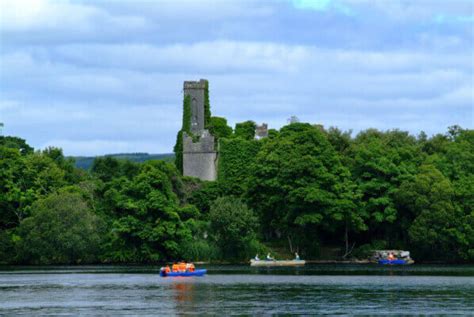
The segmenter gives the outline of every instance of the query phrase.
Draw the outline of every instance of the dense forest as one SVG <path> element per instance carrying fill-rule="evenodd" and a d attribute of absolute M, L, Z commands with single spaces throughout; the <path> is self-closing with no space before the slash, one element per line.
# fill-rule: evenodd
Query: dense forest
<path fill-rule="evenodd" d="M 270 130 L 267 138 L 254 140 L 255 123 L 249 121 L 238 124 L 233 130 L 223 118 L 211 117 L 208 128 L 218 137 L 220 149 L 218 180 L 212 183 L 182 176 L 173 163 L 157 160 L 138 163 L 111 157 L 97 157 L 89 170 L 76 168 L 74 160 L 65 157 L 59 147 L 35 151 L 22 139 L 10 136 L 0 137 L 0 264 L 112 263 L 149 263 L 180 259 L 222 261 L 243 261 L 256 254 L 269 251 L 279 257 L 290 256 L 296 250 L 305 259 L 338 258 L 365 258 L 371 249 L 390 248 L 409 249 L 416 261 L 474 262 L 474 131 L 456 126 L 448 128 L 447 132 L 429 137 L 422 132 L 416 137 L 399 130 L 381 131 L 369 129 L 352 136 L 350 131 L 295 122 L 276 130 Z"/>

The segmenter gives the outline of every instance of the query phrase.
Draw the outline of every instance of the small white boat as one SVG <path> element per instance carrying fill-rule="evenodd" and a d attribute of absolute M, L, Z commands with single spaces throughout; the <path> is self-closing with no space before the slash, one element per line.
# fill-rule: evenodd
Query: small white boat
<path fill-rule="evenodd" d="M 297 259 L 291 260 L 259 260 L 251 259 L 250 262 L 250 266 L 260 266 L 264 267 L 275 266 L 300 266 L 305 265 L 306 261 L 304 260 L 295 260 Z"/>

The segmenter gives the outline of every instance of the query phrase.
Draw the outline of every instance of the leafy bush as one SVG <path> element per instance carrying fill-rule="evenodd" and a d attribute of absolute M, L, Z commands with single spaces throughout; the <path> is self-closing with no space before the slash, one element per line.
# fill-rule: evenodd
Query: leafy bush
<path fill-rule="evenodd" d="M 173 180 L 177 178 L 177 171 L 173 165 L 160 161 L 150 161 L 141 165 L 139 173 L 131 179 L 120 178 L 112 180 L 107 186 L 107 190 L 103 193 L 104 199 L 104 205 L 108 211 L 111 221 L 111 232 L 109 233 L 106 251 L 103 259 L 125 262 L 149 262 L 175 258 L 179 256 L 181 246 L 192 239 L 191 229 L 186 220 L 200 217 L 196 207 L 187 205 L 180 206 L 178 197 L 174 191 L 176 187 Z"/>
<path fill-rule="evenodd" d="M 230 196 L 226 196 L 216 199 L 212 204 L 209 217 L 211 230 L 213 237 L 222 252 L 222 256 L 227 259 L 244 259 L 248 257 L 250 253 L 255 252 L 255 244 L 256 236 L 255 231 L 258 225 L 257 219 L 252 210 L 248 208 L 246 204 L 240 199 Z"/>
<path fill-rule="evenodd" d="M 233 131 L 231 127 L 227 125 L 227 121 L 225 118 L 219 117 L 212 117 L 211 116 L 210 121 L 208 128 L 210 132 L 216 139 L 217 140 L 221 138 L 227 138 L 231 136 Z"/>
<path fill-rule="evenodd" d="M 383 250 L 387 248 L 387 242 L 382 240 L 375 240 L 371 242 L 372 243 L 362 245 L 354 250 L 352 253 L 352 257 L 356 258 L 357 259 L 366 259 L 370 257 L 373 253 L 374 250 Z"/>
<path fill-rule="evenodd" d="M 37 264 L 63 264 L 92 263 L 97 261 L 101 250 L 102 222 L 98 217 L 91 212 L 87 204 L 78 193 L 65 193 L 59 194 L 55 193 L 34 203 L 32 207 L 32 216 L 23 220 L 18 228 L 18 234 L 19 238 L 17 242 L 18 261 L 22 263 Z"/>
<path fill-rule="evenodd" d="M 241 138 L 245 140 L 250 140 L 254 139 L 255 135 L 256 123 L 252 121 L 246 121 L 241 123 L 237 123 L 235 129 L 235 137 Z"/>
<path fill-rule="evenodd" d="M 0 230 L 0 265 L 12 263 L 15 257 L 15 251 L 13 237 L 11 232 L 6 230 Z"/>
<path fill-rule="evenodd" d="M 240 138 L 236 138 L 232 139 L 220 139 L 218 173 L 218 178 L 222 191 L 229 195 L 234 195 L 239 196 L 246 192 L 247 188 L 247 184 L 252 172 L 251 168 L 256 159 L 257 154 L 261 146 L 261 142 L 252 139 L 248 140 Z"/>
<path fill-rule="evenodd" d="M 181 252 L 181 257 L 188 261 L 192 260 L 197 261 L 211 261 L 220 258 L 220 251 L 216 244 L 211 241 L 203 239 L 196 239 L 198 240 L 193 240 L 183 245 Z"/>

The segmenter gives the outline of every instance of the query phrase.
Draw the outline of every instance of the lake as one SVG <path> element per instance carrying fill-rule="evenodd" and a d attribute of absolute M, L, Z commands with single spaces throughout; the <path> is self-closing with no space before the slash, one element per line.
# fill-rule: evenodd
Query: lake
<path fill-rule="evenodd" d="M 305 315 L 324 314 L 332 315 L 343 314 L 359 315 L 376 314 L 432 314 L 445 315 L 474 313 L 474 266 L 416 265 L 406 267 L 382 267 L 375 265 L 308 265 L 303 268 L 251 268 L 247 266 L 203 266 L 209 270 L 205 277 L 180 278 L 159 278 L 157 266 L 67 266 L 45 267 L 0 267 L 0 315 L 115 315 L 234 315 L 301 314 Z"/>

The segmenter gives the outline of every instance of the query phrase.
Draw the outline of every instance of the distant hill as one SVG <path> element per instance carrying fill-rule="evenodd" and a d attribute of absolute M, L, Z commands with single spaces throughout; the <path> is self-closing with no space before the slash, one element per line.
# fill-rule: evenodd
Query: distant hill
<path fill-rule="evenodd" d="M 110 154 L 102 156 L 93 156 L 89 157 L 83 156 L 71 156 L 75 161 L 75 166 L 79 168 L 87 170 L 91 167 L 93 162 L 96 157 L 112 157 L 118 159 L 124 160 L 128 160 L 134 162 L 139 162 L 139 163 L 151 160 L 162 160 L 170 162 L 174 161 L 174 154 L 172 153 L 159 154 L 137 153 L 119 153 L 117 154 Z"/>

